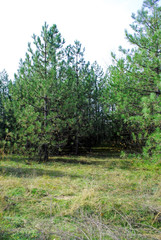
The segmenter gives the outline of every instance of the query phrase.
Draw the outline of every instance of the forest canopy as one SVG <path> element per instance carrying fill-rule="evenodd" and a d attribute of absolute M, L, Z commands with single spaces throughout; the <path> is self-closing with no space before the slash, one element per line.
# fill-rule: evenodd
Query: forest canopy
<path fill-rule="evenodd" d="M 27 155 L 32 158 L 38 157 L 42 160 L 47 161 L 50 155 L 59 154 L 67 149 L 71 153 L 78 154 L 80 149 L 86 149 L 89 151 L 92 146 L 100 145 L 101 143 L 118 145 L 121 142 L 127 148 L 131 148 L 135 152 L 139 152 L 145 157 L 152 157 L 157 159 L 161 157 L 161 8 L 159 5 L 159 0 L 145 0 L 141 9 L 136 14 L 132 14 L 131 32 L 125 31 L 126 38 L 132 46 L 131 50 L 120 47 L 119 49 L 122 54 L 120 59 L 112 52 L 113 63 L 107 70 L 105 74 L 100 66 L 96 62 L 91 64 L 84 59 L 84 50 L 81 44 L 78 40 L 72 45 L 65 46 L 65 42 L 55 24 L 50 27 L 45 22 L 39 36 L 33 35 L 32 44 L 29 43 L 25 59 L 20 61 L 19 68 L 15 75 L 14 82 L 9 80 L 7 72 L 4 69 L 0 74 L 0 151 L 1 154 L 8 152 Z"/>

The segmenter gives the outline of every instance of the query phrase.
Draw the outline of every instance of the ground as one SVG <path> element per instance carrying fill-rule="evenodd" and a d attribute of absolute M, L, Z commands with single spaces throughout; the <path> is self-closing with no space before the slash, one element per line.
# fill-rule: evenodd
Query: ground
<path fill-rule="evenodd" d="M 0 223 L 0 239 L 7 240 L 38 240 L 81 239 L 100 240 L 107 239 L 111 240 L 148 239 L 161 239 L 161 163 L 157 163 L 152 160 L 144 160 L 133 157 L 129 158 L 120 158 L 119 153 L 110 149 L 103 151 L 98 149 L 85 156 L 70 156 L 52 157 L 48 163 L 29 162 L 24 157 L 12 156 L 7 156 L 0 161 Z"/>

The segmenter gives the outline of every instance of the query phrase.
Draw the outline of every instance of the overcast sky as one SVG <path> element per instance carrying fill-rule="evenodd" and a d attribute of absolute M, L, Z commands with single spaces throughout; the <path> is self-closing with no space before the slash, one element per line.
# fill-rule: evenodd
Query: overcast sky
<path fill-rule="evenodd" d="M 18 68 L 20 58 L 24 59 L 27 48 L 28 42 L 32 42 L 32 37 L 33 33 L 40 35 L 41 28 L 45 21 L 51 26 L 52 24 L 56 24 L 62 36 L 66 41 L 67 44 L 73 44 L 74 40 L 79 40 L 86 49 L 86 60 L 89 60 L 92 64 L 95 60 L 105 69 L 110 63 L 111 58 L 110 53 L 112 51 L 117 52 L 119 46 L 128 47 L 124 32 L 125 29 L 129 29 L 129 25 L 132 21 L 131 16 L 132 12 L 136 13 L 142 6 L 143 0 L 0 0 L 0 29 L 1 33 L 0 38 L 0 72 L 5 68 L 11 79 Z"/>

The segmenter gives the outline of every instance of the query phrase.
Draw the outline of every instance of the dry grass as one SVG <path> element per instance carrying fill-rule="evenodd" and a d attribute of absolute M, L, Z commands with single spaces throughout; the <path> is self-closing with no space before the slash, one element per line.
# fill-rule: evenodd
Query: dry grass
<path fill-rule="evenodd" d="M 76 157 L 70 156 L 54 157 L 46 164 L 39 164 L 35 162 L 29 163 L 19 157 L 11 157 L 0 161 L 0 189 L 1 193 L 0 200 L 0 239 L 8 240 L 12 240 L 61 239 L 88 239 L 92 240 L 113 239 L 125 240 L 134 239 L 156 239 L 160 240 L 161 232 L 161 173 L 160 164 L 151 164 L 135 159 L 124 159 L 116 158 L 107 154 L 101 156 L 95 154 L 88 156 Z"/>

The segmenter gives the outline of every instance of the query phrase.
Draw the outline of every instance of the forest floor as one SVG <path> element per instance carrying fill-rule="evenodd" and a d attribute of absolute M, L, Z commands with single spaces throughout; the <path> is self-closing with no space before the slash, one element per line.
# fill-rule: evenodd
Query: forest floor
<path fill-rule="evenodd" d="M 45 240 L 49 239 L 56 240 L 64 239 L 101 240 L 107 239 L 112 240 L 136 240 L 138 239 L 161 240 L 161 163 L 148 162 L 141 159 L 133 158 L 120 158 L 118 153 L 112 149 L 102 152 L 101 148 L 86 156 L 63 156 L 51 158 L 48 163 L 28 162 L 23 157 L 13 156 L 8 156 L 0 161 L 0 240 Z"/>

